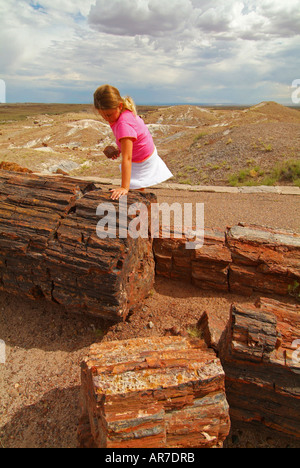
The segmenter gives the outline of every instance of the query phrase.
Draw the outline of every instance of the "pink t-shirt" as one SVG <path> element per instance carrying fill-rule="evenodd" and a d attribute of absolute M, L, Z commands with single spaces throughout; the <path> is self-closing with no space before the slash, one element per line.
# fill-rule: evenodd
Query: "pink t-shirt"
<path fill-rule="evenodd" d="M 115 123 L 111 125 L 112 130 L 116 138 L 116 143 L 121 151 L 121 144 L 120 139 L 128 137 L 134 139 L 133 144 L 133 149 L 132 162 L 141 162 L 143 161 L 152 154 L 155 148 L 152 136 L 150 133 L 148 128 L 144 122 L 139 116 L 136 116 L 131 112 L 127 110 L 121 114 L 119 118 Z"/>

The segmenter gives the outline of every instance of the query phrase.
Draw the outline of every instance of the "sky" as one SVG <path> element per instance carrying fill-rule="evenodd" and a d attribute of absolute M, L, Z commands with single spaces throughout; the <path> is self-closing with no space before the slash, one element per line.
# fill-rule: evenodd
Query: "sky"
<path fill-rule="evenodd" d="M 108 83 L 119 88 L 122 95 L 131 95 L 137 104 L 243 104 L 250 105 L 272 100 L 285 105 L 292 105 L 293 82 L 300 85 L 300 0 L 221 0 L 217 1 L 205 0 L 0 0 L 0 81 L 2 85 L 2 95 L 5 83 L 7 102 L 80 103 L 92 103 L 93 93 L 98 86 Z"/>

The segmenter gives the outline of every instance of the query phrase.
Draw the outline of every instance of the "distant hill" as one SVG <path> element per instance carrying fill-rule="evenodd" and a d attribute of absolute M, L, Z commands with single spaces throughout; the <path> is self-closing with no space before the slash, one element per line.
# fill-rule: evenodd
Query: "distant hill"
<path fill-rule="evenodd" d="M 263 102 L 250 107 L 205 107 L 190 105 L 168 106 L 138 106 L 138 111 L 148 125 L 160 154 L 174 174 L 174 182 L 197 185 L 217 185 L 300 184 L 300 110 L 283 106 L 275 102 Z M 103 149 L 110 144 L 114 144 L 114 138 L 110 128 L 89 105 L 37 104 L 2 104 L 0 108 L 0 160 L 13 162 L 32 170 L 42 172 L 52 171 L 60 161 L 73 163 L 63 165 L 70 168 L 70 175 L 78 175 L 119 178 L 119 161 L 108 161 L 103 154 Z"/>

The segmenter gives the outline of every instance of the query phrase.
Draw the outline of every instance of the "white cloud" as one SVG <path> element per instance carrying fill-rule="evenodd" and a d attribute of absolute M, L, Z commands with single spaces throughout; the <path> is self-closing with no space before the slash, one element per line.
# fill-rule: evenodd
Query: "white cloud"
<path fill-rule="evenodd" d="M 108 2 L 105 0 L 96 0 L 96 4 L 91 7 L 89 18 L 90 25 L 98 30 L 110 34 L 114 34 L 127 36 L 144 35 L 154 36 L 182 30 L 186 26 L 186 21 L 190 16 L 193 10 L 190 0 L 160 0 L 117 0 Z"/>
<path fill-rule="evenodd" d="M 110 82 L 121 88 L 124 94 L 133 89 L 139 100 L 149 101 L 153 96 L 168 101 L 187 100 L 214 101 L 235 101 L 245 97 L 252 102 L 265 99 L 261 94 L 268 86 L 282 101 L 284 92 L 298 76 L 300 16 L 299 0 L 235 0 L 171 0 L 52 0 L 5 0 L 0 3 L 0 77 L 6 80 L 9 92 L 19 93 L 22 87 L 32 96 L 46 94 L 57 99 L 89 100 L 95 86 L 105 82 Z"/>
<path fill-rule="evenodd" d="M 244 36 L 245 39 L 269 39 L 273 36 L 282 37 L 292 36 L 300 32 L 300 15 L 299 0 L 287 0 L 283 2 L 279 0 L 228 0 L 219 2 L 190 0 L 113 0 L 109 2 L 105 0 L 97 0 L 91 8 L 88 18 L 90 25 L 97 30 L 109 34 L 129 36 L 141 35 L 153 37 L 160 37 L 170 33 L 175 41 L 183 33 L 191 38 L 200 37 L 205 34 L 222 36 L 224 39 Z"/>

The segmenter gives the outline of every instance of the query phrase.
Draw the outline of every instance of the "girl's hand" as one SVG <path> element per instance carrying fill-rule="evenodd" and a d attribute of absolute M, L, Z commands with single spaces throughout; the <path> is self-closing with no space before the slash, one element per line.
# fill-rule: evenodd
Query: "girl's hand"
<path fill-rule="evenodd" d="M 130 191 L 122 187 L 121 187 L 117 189 L 111 189 L 112 194 L 110 199 L 117 200 L 121 197 L 127 195 L 129 192 Z"/>
<path fill-rule="evenodd" d="M 112 146 L 109 146 L 105 148 L 103 152 L 104 152 L 105 156 L 109 159 L 115 160 L 116 159 L 120 156 L 120 152 L 119 149 Z"/>

